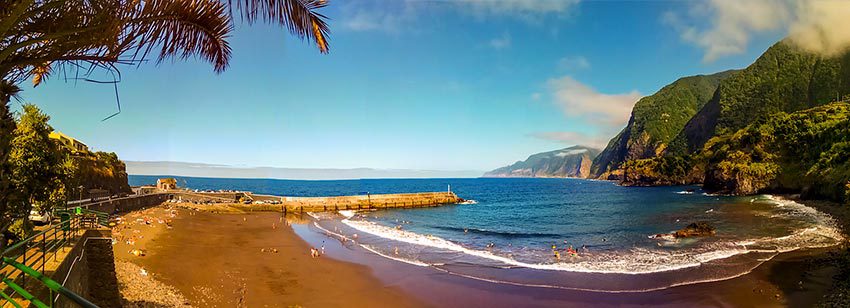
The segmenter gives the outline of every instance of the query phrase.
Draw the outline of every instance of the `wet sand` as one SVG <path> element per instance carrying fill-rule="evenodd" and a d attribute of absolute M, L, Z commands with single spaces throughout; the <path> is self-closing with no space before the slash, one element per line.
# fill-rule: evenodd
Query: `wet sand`
<path fill-rule="evenodd" d="M 386 305 L 391 302 L 393 307 L 414 307 L 423 305 L 395 287 L 388 287 L 375 278 L 368 267 L 323 257 L 314 258 L 310 257 L 310 247 L 290 229 L 277 213 L 220 214 L 177 209 L 175 218 L 163 206 L 128 215 L 126 221 L 149 217 L 154 221 L 149 225 L 144 223 L 126 223 L 119 233 L 136 235 L 136 240 L 132 245 L 122 242 L 115 245 L 116 261 L 126 260 L 142 267 L 153 278 L 177 289 L 193 307 L 276 307 L 298 305 L 309 307 L 326 307 L 330 306 L 359 307 Z M 136 256 L 127 252 L 134 247 L 146 249 L 146 256 Z M 159 223 L 159 219 L 172 219 L 170 230 L 165 223 Z"/>

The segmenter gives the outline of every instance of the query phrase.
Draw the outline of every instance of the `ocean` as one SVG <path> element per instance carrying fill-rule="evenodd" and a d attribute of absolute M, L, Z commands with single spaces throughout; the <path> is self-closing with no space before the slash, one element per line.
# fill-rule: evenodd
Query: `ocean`
<path fill-rule="evenodd" d="M 577 179 L 533 178 L 409 179 L 386 179 L 315 181 L 177 177 L 179 186 L 204 190 L 232 189 L 279 196 L 325 196 L 436 191 L 451 190 L 471 203 L 428 208 L 375 210 L 371 211 L 311 214 L 310 230 L 344 242 L 352 248 L 418 266 L 423 266 L 469 278 L 509 284 L 606 292 L 640 292 L 687 284 L 727 279 L 743 275 L 782 252 L 836 245 L 843 239 L 835 221 L 827 215 L 798 203 L 767 195 L 741 197 L 717 196 L 705 193 L 697 186 L 651 187 L 621 187 L 612 182 Z M 717 228 L 716 236 L 677 239 L 670 237 L 655 238 L 656 234 L 670 233 L 694 222 L 706 222 Z M 130 185 L 153 184 L 158 176 L 131 176 Z"/>

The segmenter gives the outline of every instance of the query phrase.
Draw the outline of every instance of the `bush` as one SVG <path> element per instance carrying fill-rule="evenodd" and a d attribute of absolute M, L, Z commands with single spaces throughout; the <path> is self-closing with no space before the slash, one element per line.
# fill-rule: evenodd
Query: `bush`
<path fill-rule="evenodd" d="M 14 235 L 20 240 L 25 239 L 33 233 L 33 225 L 28 218 L 21 218 L 19 219 L 15 219 L 13 223 L 9 226 L 9 232 Z"/>

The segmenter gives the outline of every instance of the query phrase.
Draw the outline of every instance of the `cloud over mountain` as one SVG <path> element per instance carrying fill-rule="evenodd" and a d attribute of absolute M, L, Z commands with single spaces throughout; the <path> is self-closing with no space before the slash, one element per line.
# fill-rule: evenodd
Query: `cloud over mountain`
<path fill-rule="evenodd" d="M 554 101 L 562 110 L 568 118 L 580 118 L 589 124 L 598 124 L 605 126 L 621 127 L 627 122 L 633 105 L 642 95 L 636 90 L 626 93 L 612 94 L 600 93 L 593 88 L 576 80 L 570 76 L 565 76 L 548 80 L 547 85 L 552 94 Z"/>
<path fill-rule="evenodd" d="M 704 61 L 710 62 L 720 57 L 743 53 L 754 35 L 780 31 L 788 35 L 793 42 L 809 51 L 832 55 L 850 47 L 850 18 L 850 1 L 832 0 L 809 1 L 805 0 L 712 0 L 705 2 L 692 1 L 687 12 L 667 12 L 663 17 L 663 22 L 675 28 L 680 34 L 683 41 L 696 45 L 704 50 Z M 707 19 L 707 23 L 695 23 Z"/>

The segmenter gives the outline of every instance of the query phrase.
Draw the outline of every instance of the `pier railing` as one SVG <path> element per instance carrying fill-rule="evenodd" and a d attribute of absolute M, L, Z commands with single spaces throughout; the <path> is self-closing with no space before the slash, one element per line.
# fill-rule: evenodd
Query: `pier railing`
<path fill-rule="evenodd" d="M 108 214 L 90 210 L 72 212 L 58 212 L 65 217 L 59 222 L 8 247 L 0 255 L 0 289 L 0 307 L 12 306 L 17 307 L 25 307 L 31 305 L 38 307 L 52 307 L 60 295 L 64 296 L 83 307 L 98 307 L 49 278 L 48 274 L 53 272 L 60 261 L 86 229 L 94 228 L 98 225 L 104 225 L 108 223 Z"/>

